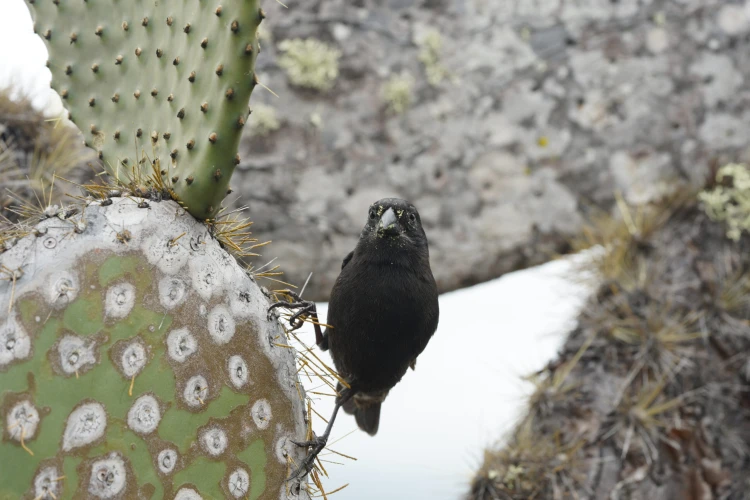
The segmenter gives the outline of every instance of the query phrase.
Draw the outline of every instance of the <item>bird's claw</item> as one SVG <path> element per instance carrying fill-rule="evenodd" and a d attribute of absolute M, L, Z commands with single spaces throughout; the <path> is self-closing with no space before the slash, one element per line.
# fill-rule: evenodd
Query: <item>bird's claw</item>
<path fill-rule="evenodd" d="M 303 477 L 307 474 L 311 472 L 314 466 L 314 462 L 317 456 L 325 447 L 327 443 L 327 438 L 323 436 L 316 436 L 311 440 L 302 442 L 290 441 L 295 445 L 306 448 L 312 448 L 307 455 L 298 468 L 294 471 L 292 473 L 287 480 L 288 481 Z"/>
<path fill-rule="evenodd" d="M 311 440 L 300 442 L 291 440 L 291 442 L 296 445 L 300 447 L 316 447 L 320 446 L 322 448 L 327 444 L 327 440 L 323 437 L 316 436 Z"/>
<path fill-rule="evenodd" d="M 304 323 L 302 316 L 311 313 L 316 316 L 316 307 L 314 301 L 304 300 L 296 293 L 290 290 L 286 290 L 283 292 L 293 298 L 294 302 L 288 302 L 282 301 L 271 304 L 268 310 L 268 315 L 270 316 L 271 311 L 277 308 L 283 308 L 291 310 L 298 310 L 289 318 L 289 322 L 292 331 L 299 329 Z"/>

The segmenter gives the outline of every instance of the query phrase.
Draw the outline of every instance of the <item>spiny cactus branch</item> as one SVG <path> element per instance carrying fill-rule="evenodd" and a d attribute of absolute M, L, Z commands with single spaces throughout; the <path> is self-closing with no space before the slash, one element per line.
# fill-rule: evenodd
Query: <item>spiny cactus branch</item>
<path fill-rule="evenodd" d="M 71 0 L 63 2 L 52 0 L 27 0 L 35 22 L 35 31 L 43 38 L 50 53 L 49 67 L 53 76 L 52 85 L 60 94 L 73 122 L 83 131 L 87 144 L 96 150 L 109 173 L 126 185 L 137 169 L 148 173 L 154 160 L 160 159 L 165 178 L 184 207 L 198 219 L 214 218 L 227 192 L 230 178 L 238 161 L 237 150 L 243 126 L 247 119 L 249 98 L 257 83 L 253 68 L 258 53 L 257 28 L 265 15 L 259 7 L 259 0 L 229 0 L 221 3 L 206 1 L 155 2 L 148 0 Z"/>

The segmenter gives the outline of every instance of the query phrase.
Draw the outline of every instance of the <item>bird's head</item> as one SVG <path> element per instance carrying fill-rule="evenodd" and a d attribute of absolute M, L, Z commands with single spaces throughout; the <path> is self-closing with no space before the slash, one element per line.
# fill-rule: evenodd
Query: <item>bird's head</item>
<path fill-rule="evenodd" d="M 367 221 L 360 236 L 359 247 L 374 250 L 384 259 L 392 259 L 395 254 L 407 252 L 428 255 L 428 242 L 422 226 L 420 216 L 415 206 L 407 201 L 396 198 L 386 198 L 373 203 L 369 208 Z"/>

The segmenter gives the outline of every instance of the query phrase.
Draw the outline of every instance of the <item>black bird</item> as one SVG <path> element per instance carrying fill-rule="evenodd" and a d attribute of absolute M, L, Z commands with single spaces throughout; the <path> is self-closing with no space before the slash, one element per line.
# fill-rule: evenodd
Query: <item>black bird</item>
<path fill-rule="evenodd" d="M 325 445 L 340 407 L 354 415 L 359 428 L 374 436 L 378 431 L 381 405 L 388 393 L 401 379 L 409 367 L 414 369 L 417 359 L 436 330 L 439 316 L 438 291 L 429 263 L 428 243 L 417 209 L 409 202 L 395 198 L 385 198 L 369 207 L 368 218 L 355 249 L 344 258 L 341 271 L 333 287 L 330 298 L 326 330 L 322 333 L 316 324 L 316 342 L 322 350 L 330 350 L 337 371 L 350 387 L 346 388 L 339 384 L 335 409 L 324 434 L 311 441 L 297 444 L 313 448 L 303 464 L 291 477 L 309 472 L 315 457 Z M 289 319 L 294 329 L 302 325 L 301 316 L 309 313 L 317 324 L 315 305 L 292 294 L 295 303 L 281 302 L 270 306 L 300 309 Z"/>

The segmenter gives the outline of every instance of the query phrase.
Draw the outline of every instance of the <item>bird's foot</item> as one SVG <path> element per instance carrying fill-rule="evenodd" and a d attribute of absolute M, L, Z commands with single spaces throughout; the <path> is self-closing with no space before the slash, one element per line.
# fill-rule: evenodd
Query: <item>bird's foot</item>
<path fill-rule="evenodd" d="M 288 481 L 303 477 L 307 474 L 311 472 L 314 466 L 314 462 L 319 453 L 324 449 L 327 443 L 327 436 L 316 436 L 311 440 L 302 442 L 292 441 L 295 445 L 306 448 L 311 448 L 307 455 L 298 468 L 291 474 L 287 480 Z"/>
<path fill-rule="evenodd" d="M 312 447 L 314 448 L 319 447 L 322 449 L 327 443 L 327 439 L 323 436 L 316 436 L 311 440 L 299 442 L 297 441 L 290 441 L 298 446 L 307 448 Z"/>
<path fill-rule="evenodd" d="M 299 329 L 304 323 L 304 317 L 309 314 L 313 316 L 314 319 L 317 323 L 317 315 L 316 306 L 314 301 L 304 300 L 296 293 L 290 290 L 284 290 L 279 292 L 289 296 L 293 299 L 293 302 L 288 302 L 282 301 L 271 304 L 267 311 L 270 316 L 271 311 L 277 308 L 282 308 L 290 310 L 297 310 L 294 314 L 290 316 L 289 321 L 292 331 Z"/>
<path fill-rule="evenodd" d="M 335 407 L 327 426 L 322 436 L 314 435 L 312 440 L 301 442 L 292 441 L 295 445 L 309 449 L 308 454 L 297 469 L 292 474 L 289 479 L 290 481 L 299 477 L 303 477 L 313 470 L 315 460 L 319 453 L 325 448 L 338 412 L 341 407 L 356 393 L 351 389 L 342 389 L 337 399 Z"/>

